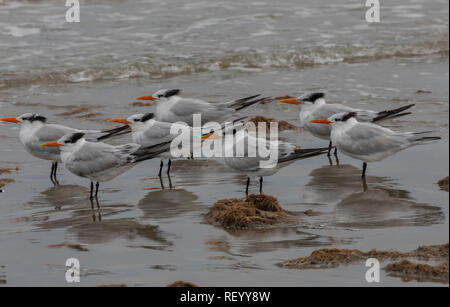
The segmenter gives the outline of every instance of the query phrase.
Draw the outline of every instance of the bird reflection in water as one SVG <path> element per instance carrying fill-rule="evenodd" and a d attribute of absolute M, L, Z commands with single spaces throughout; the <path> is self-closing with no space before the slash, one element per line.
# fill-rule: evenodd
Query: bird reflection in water
<path fill-rule="evenodd" d="M 204 207 L 196 203 L 198 196 L 191 192 L 184 189 L 172 189 L 166 190 L 152 191 L 139 201 L 138 206 L 144 213 L 144 218 L 151 218 L 155 219 L 162 218 L 173 218 L 183 214 L 191 213 L 192 212 L 202 210 Z"/>
<path fill-rule="evenodd" d="M 415 202 L 412 198 L 409 191 L 403 189 L 399 189 L 392 179 L 385 177 L 367 176 L 363 182 L 363 186 L 361 190 L 361 177 L 357 176 L 360 172 L 359 168 L 351 165 L 341 165 L 337 166 L 325 166 L 314 170 L 310 173 L 311 179 L 305 186 L 303 195 L 305 200 L 310 203 L 334 205 L 331 222 L 334 226 L 355 228 L 372 228 L 419 225 L 429 225 L 441 221 L 443 217 L 442 210 L 438 207 Z"/>

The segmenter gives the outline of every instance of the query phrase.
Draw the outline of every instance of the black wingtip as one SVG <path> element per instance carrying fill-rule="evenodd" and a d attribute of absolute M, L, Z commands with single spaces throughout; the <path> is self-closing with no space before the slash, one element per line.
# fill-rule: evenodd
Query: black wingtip
<path fill-rule="evenodd" d="M 416 105 L 414 104 L 411 104 L 395 109 L 383 111 L 378 113 L 377 117 L 375 117 L 372 121 L 374 122 L 386 119 L 396 118 L 407 115 L 412 114 L 411 112 L 403 112 Z"/>
<path fill-rule="evenodd" d="M 100 137 L 96 140 L 99 141 L 110 138 L 111 137 L 122 135 L 131 132 L 131 128 L 129 125 L 126 125 L 122 126 L 108 130 L 104 130 L 100 132 L 106 134 Z"/>
<path fill-rule="evenodd" d="M 263 101 L 272 97 L 262 97 L 264 98 L 260 98 L 246 103 L 236 108 L 235 107 L 235 111 L 239 111 L 245 108 L 255 104 Z"/>

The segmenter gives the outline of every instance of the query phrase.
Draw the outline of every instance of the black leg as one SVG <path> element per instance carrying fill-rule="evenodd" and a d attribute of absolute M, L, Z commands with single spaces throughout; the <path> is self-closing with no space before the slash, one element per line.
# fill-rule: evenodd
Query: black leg
<path fill-rule="evenodd" d="M 58 163 L 59 162 L 54 162 L 54 166 L 55 164 L 54 169 L 54 178 L 56 181 L 57 176 L 55 175 L 57 175 Z"/>
<path fill-rule="evenodd" d="M 90 196 L 91 201 L 94 197 L 93 198 L 94 188 L 94 184 L 91 180 Z"/>
<path fill-rule="evenodd" d="M 337 158 L 337 153 L 338 151 L 336 147 L 335 146 L 334 154 Z"/>
<path fill-rule="evenodd" d="M 367 163 L 365 161 L 363 164 L 362 178 L 365 178 L 366 171 L 367 167 Z"/>
<path fill-rule="evenodd" d="M 165 189 L 162 177 L 160 175 L 159 180 L 160 178 L 161 189 L 164 190 Z"/>
<path fill-rule="evenodd" d="M 96 183 L 96 188 L 95 197 L 97 200 L 98 196 L 99 186 L 99 182 Z"/>
<path fill-rule="evenodd" d="M 336 164 L 338 167 L 340 162 L 337 154 L 338 153 L 335 153 Z"/>
<path fill-rule="evenodd" d="M 53 175 L 54 181 L 56 184 L 57 185 L 59 185 L 59 183 L 57 179 L 57 172 L 58 166 L 58 162 L 55 162 L 54 173 Z"/>
<path fill-rule="evenodd" d="M 53 179 L 55 167 L 55 162 L 52 162 L 51 172 L 50 176 L 50 180 L 51 180 L 54 185 L 55 183 Z"/>
<path fill-rule="evenodd" d="M 327 156 L 327 157 L 329 161 L 330 166 L 333 166 L 333 162 L 330 156 Z"/>
<path fill-rule="evenodd" d="M 248 191 L 250 182 L 250 178 L 248 176 L 247 180 L 246 189 L 246 194 L 248 197 Z"/>
<path fill-rule="evenodd" d="M 331 153 L 332 145 L 332 141 L 329 142 L 328 155 L 327 153 L 328 157 L 329 157 Z"/>
<path fill-rule="evenodd" d="M 160 165 L 160 169 L 158 175 L 160 178 L 162 175 L 163 162 L 161 159 Z"/>
<path fill-rule="evenodd" d="M 260 195 L 262 193 L 263 179 L 263 177 L 260 177 Z"/>
<path fill-rule="evenodd" d="M 170 158 L 168 162 L 167 175 L 169 175 L 170 174 L 171 162 Z"/>

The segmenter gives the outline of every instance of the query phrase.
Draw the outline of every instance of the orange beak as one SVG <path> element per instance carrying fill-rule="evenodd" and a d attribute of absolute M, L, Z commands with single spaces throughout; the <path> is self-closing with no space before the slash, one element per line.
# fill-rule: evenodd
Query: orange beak
<path fill-rule="evenodd" d="M 17 124 L 21 122 L 16 119 L 17 118 L 12 117 L 10 118 L 1 118 L 0 121 L 15 123 Z"/>
<path fill-rule="evenodd" d="M 136 100 L 149 100 L 153 101 L 157 99 L 155 98 L 151 95 L 144 95 L 146 96 L 141 96 L 136 98 Z"/>
<path fill-rule="evenodd" d="M 327 124 L 331 124 L 333 123 L 326 118 L 322 118 L 320 119 L 315 119 L 308 122 L 313 123 Z"/>
<path fill-rule="evenodd" d="M 117 123 L 125 124 L 127 125 L 131 123 L 126 119 L 124 118 L 118 118 L 116 119 L 112 119 L 108 120 L 108 122 L 112 122 Z"/>
<path fill-rule="evenodd" d="M 58 144 L 60 143 L 54 142 L 49 142 L 47 143 L 42 144 L 39 146 L 46 147 L 60 147 L 63 145 Z"/>
<path fill-rule="evenodd" d="M 299 101 L 295 98 L 287 98 L 289 99 L 284 99 L 276 101 L 279 103 L 285 103 L 299 105 L 299 104 L 303 104 L 303 102 Z"/>
<path fill-rule="evenodd" d="M 221 139 L 221 136 L 217 135 L 219 134 L 214 133 L 211 133 L 201 136 L 201 139 L 217 139 L 215 140 Z"/>

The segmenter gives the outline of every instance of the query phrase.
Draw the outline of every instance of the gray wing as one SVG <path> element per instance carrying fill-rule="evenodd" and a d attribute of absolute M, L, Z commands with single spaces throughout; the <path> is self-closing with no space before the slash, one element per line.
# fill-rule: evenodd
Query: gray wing
<path fill-rule="evenodd" d="M 63 136 L 67 134 L 72 133 L 79 132 L 78 130 L 63 126 L 59 125 L 51 124 L 47 124 L 49 125 L 44 125 L 39 129 L 35 132 L 35 137 L 39 140 L 37 141 L 44 143 L 44 142 L 57 141 Z"/>
<path fill-rule="evenodd" d="M 227 165 L 232 168 L 241 171 L 257 171 L 260 167 L 260 159 L 256 157 L 232 157 L 228 158 L 223 159 Z"/>
<path fill-rule="evenodd" d="M 356 119 L 361 122 L 371 122 L 378 114 L 378 112 L 369 110 L 358 109 L 349 107 L 341 104 L 325 104 L 320 108 L 312 114 L 308 120 L 319 118 L 328 118 L 335 114 L 339 113 L 352 112 L 356 112 Z"/>
<path fill-rule="evenodd" d="M 281 159 L 287 157 L 295 151 L 296 146 L 290 143 L 278 141 L 271 141 L 257 138 L 249 134 L 245 131 L 243 131 L 244 135 L 238 137 L 239 139 L 236 144 L 243 145 L 244 147 L 244 157 L 225 158 L 225 163 L 232 168 L 243 171 L 258 171 L 261 167 L 260 161 L 269 161 L 269 156 L 263 158 L 259 156 L 260 151 L 258 146 L 265 144 L 265 148 L 266 150 L 265 154 L 269 154 L 271 147 L 277 149 L 278 153 L 278 159 Z M 256 153 L 256 157 L 250 156 L 249 151 Z M 229 151 L 230 147 L 226 147 L 229 149 L 226 151 Z"/>
<path fill-rule="evenodd" d="M 339 145 L 344 151 L 351 154 L 367 156 L 375 155 L 385 153 L 394 153 L 406 147 L 407 143 L 405 139 L 401 133 L 397 133 L 389 129 L 369 123 L 358 123 L 357 125 L 345 132 L 345 137 L 340 138 Z"/>
<path fill-rule="evenodd" d="M 35 136 L 38 138 L 39 142 L 43 142 L 56 141 L 63 136 L 67 134 L 79 132 L 85 133 L 85 139 L 89 141 L 97 141 L 97 138 L 105 134 L 100 131 L 96 130 L 82 130 L 76 129 L 61 125 L 55 124 L 46 124 L 48 125 L 43 125 L 40 129 L 36 131 Z"/>
<path fill-rule="evenodd" d="M 296 147 L 295 145 L 290 143 L 278 141 L 278 159 L 281 159 L 289 156 L 295 152 Z"/>
<path fill-rule="evenodd" d="M 82 177 L 87 175 L 97 173 L 128 164 L 132 161 L 131 153 L 133 153 L 140 148 L 140 145 L 134 144 L 127 144 L 120 146 L 114 146 L 103 143 L 98 143 L 86 142 L 83 147 L 77 151 L 71 156 L 70 160 L 66 162 L 66 166 L 74 173 Z"/>
<path fill-rule="evenodd" d="M 182 117 L 188 117 L 192 122 L 192 114 L 202 114 L 202 122 L 214 120 L 228 113 L 227 107 L 221 107 L 201 100 L 195 99 L 190 99 L 184 98 L 179 100 L 176 104 L 174 104 L 170 110 L 170 112 L 177 116 Z"/>
<path fill-rule="evenodd" d="M 348 112 L 354 112 L 359 110 L 340 104 L 325 104 L 312 114 L 314 115 L 312 116 L 319 116 L 315 118 L 328 118 L 335 114 L 339 113 Z"/>
<path fill-rule="evenodd" d="M 156 121 L 153 125 L 146 129 L 143 134 L 147 137 L 153 139 L 161 139 L 161 143 L 162 142 L 169 136 L 170 136 L 170 132 L 172 125 L 172 123 L 171 123 Z"/>

